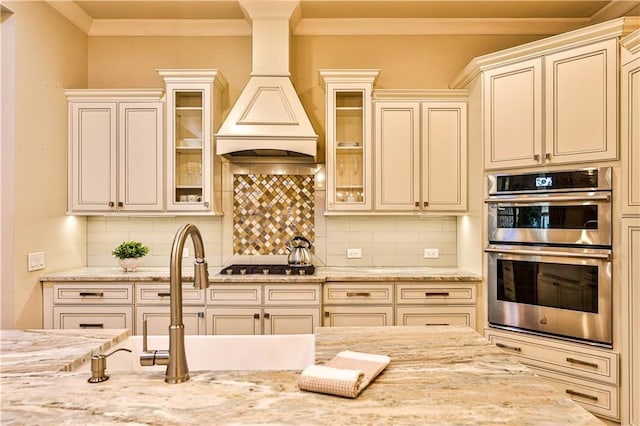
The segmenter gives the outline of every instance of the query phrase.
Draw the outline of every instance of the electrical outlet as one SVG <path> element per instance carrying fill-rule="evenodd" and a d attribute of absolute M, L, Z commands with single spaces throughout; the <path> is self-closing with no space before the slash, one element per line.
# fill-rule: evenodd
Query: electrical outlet
<path fill-rule="evenodd" d="M 362 258 L 362 250 L 359 248 L 350 248 L 348 249 L 347 250 L 347 258 L 350 259 Z"/>
<path fill-rule="evenodd" d="M 39 252 L 28 253 L 28 272 L 45 269 L 45 254 L 44 250 Z"/>
<path fill-rule="evenodd" d="M 439 258 L 439 249 L 435 248 L 425 248 L 424 251 L 423 257 L 426 258 Z"/>

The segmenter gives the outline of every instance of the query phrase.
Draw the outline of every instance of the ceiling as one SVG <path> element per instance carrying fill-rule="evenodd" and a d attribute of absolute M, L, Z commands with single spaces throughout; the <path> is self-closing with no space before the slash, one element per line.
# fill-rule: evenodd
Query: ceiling
<path fill-rule="evenodd" d="M 625 16 L 640 16 L 640 1 L 619 0 L 383 0 L 301 0 L 293 28 L 295 34 L 440 34 L 554 34 Z M 250 24 L 237 0 L 48 0 L 50 4 L 89 35 L 247 35 L 251 34 Z"/>

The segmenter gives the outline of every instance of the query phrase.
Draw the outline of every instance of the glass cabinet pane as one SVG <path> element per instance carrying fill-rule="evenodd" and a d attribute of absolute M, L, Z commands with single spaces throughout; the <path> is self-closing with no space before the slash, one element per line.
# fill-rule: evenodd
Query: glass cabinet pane
<path fill-rule="evenodd" d="M 364 91 L 345 91 L 336 93 L 335 106 L 335 176 L 336 188 L 335 201 L 339 203 L 362 203 L 364 199 L 364 161 L 363 152 L 364 130 Z"/>
<path fill-rule="evenodd" d="M 175 203 L 198 203 L 202 201 L 203 191 L 202 171 L 204 158 L 203 133 L 203 101 L 204 93 L 200 91 L 175 91 L 175 130 L 174 134 L 175 158 Z"/>

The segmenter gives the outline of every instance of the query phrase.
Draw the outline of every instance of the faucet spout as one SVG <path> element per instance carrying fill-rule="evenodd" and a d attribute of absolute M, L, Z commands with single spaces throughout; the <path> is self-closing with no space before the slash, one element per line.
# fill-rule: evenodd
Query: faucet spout
<path fill-rule="evenodd" d="M 197 227 L 192 224 L 186 224 L 180 228 L 176 234 L 172 247 L 170 265 L 170 316 L 171 322 L 169 328 L 169 358 L 166 372 L 165 383 L 179 383 L 189 380 L 189 374 L 185 351 L 184 334 L 184 327 L 182 311 L 182 257 L 184 247 L 187 237 L 191 236 L 194 246 L 195 257 L 194 266 L 194 287 L 205 289 L 209 285 L 208 278 L 207 263 L 205 259 L 204 247 L 202 237 Z"/>

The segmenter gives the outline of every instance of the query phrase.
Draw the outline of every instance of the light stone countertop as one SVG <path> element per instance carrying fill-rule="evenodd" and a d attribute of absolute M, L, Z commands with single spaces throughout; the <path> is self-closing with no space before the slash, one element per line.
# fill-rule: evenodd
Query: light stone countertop
<path fill-rule="evenodd" d="M 209 282 L 217 283 L 318 283 L 344 281 L 359 282 L 418 281 L 465 281 L 478 282 L 482 280 L 480 276 L 466 270 L 455 268 L 412 267 L 316 267 L 316 273 L 312 275 L 300 276 L 288 275 L 266 275 L 256 274 L 243 276 L 239 275 L 223 275 L 219 273 L 222 267 L 209 267 Z M 119 267 L 87 267 L 47 274 L 40 277 L 40 281 L 55 282 L 76 282 L 80 281 L 111 282 L 125 281 L 130 282 L 164 282 L 169 281 L 169 268 L 155 267 L 143 267 L 134 272 L 123 272 Z M 184 281 L 193 281 L 193 268 L 185 268 L 182 275 Z"/>
<path fill-rule="evenodd" d="M 95 339 L 96 346 L 109 346 L 107 336 L 110 331 L 115 342 L 123 337 L 123 330 L 87 331 L 48 330 L 2 331 L 2 355 L 0 359 L 1 413 L 2 424 L 91 424 L 170 425 L 211 424 L 398 425 L 602 425 L 599 420 L 536 376 L 470 328 L 459 326 L 436 326 L 432 327 L 350 327 L 318 328 L 316 335 L 316 363 L 323 363 L 344 349 L 390 355 L 392 361 L 377 379 L 355 400 L 297 390 L 298 371 L 249 372 L 191 371 L 191 380 L 177 385 L 165 384 L 163 372 L 109 372 L 110 379 L 100 384 L 88 384 L 88 373 L 58 371 L 60 365 L 74 365 L 74 356 L 85 357 L 87 348 L 78 341 Z"/>

